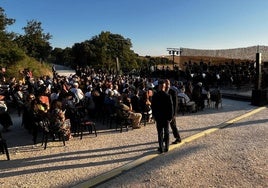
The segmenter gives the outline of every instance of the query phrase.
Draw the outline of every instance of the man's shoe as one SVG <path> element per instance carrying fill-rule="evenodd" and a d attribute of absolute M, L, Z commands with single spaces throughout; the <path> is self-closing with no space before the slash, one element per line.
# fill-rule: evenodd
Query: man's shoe
<path fill-rule="evenodd" d="M 168 152 L 169 150 L 170 149 L 166 148 L 165 147 L 164 152 Z"/>
<path fill-rule="evenodd" d="M 157 150 L 161 155 L 163 152 L 163 150 L 159 148 Z"/>
<path fill-rule="evenodd" d="M 171 143 L 173 144 L 177 144 L 181 142 L 181 139 L 177 139 L 173 142 Z"/>

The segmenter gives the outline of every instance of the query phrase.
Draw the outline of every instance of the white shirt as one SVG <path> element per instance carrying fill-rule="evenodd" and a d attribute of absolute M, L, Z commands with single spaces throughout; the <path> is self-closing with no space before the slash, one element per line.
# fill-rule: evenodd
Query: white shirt
<path fill-rule="evenodd" d="M 84 98 L 84 94 L 82 90 L 79 88 L 71 88 L 70 91 L 75 94 L 76 97 L 80 100 L 82 100 Z"/>

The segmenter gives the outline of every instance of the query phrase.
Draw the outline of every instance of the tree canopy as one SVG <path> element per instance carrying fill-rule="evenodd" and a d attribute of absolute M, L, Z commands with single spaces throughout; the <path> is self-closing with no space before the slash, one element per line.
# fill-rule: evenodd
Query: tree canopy
<path fill-rule="evenodd" d="M 4 9 L 0 7 L 0 65 L 6 64 L 7 63 L 11 63 L 20 60 L 24 57 L 24 55 L 23 51 L 19 48 L 17 47 L 16 42 L 15 44 L 13 40 L 15 36 L 16 35 L 12 32 L 8 32 L 7 29 L 8 26 L 14 24 L 16 19 L 8 18 L 4 11 Z"/>
<path fill-rule="evenodd" d="M 51 52 L 52 48 L 50 45 L 49 41 L 52 37 L 53 36 L 48 33 L 44 33 L 44 32 L 41 26 L 43 24 L 40 22 L 35 20 L 31 20 L 27 22 L 27 26 L 23 27 L 23 29 L 25 33 L 24 35 L 18 35 L 15 40 L 22 49 L 24 49 L 26 54 L 37 59 L 46 60 L 49 56 Z"/>
<path fill-rule="evenodd" d="M 56 63 L 74 67 L 78 66 L 82 67 L 89 66 L 95 68 L 104 68 L 110 71 L 114 71 L 119 69 L 127 72 L 131 70 L 149 69 L 150 66 L 163 62 L 162 58 L 160 59 L 149 57 L 141 57 L 132 50 L 132 44 L 130 38 L 125 38 L 119 34 L 114 34 L 108 31 L 103 31 L 98 35 L 94 36 L 90 39 L 84 41 L 80 43 L 75 43 L 72 47 L 68 47 L 64 49 L 58 48 L 52 48 L 49 41 L 53 36 L 49 33 L 45 33 L 42 27 L 42 23 L 36 20 L 27 21 L 27 25 L 22 28 L 25 34 L 17 34 L 7 31 L 7 27 L 15 23 L 15 19 L 8 18 L 4 11 L 4 9 L 0 7 L 0 67 L 3 64 L 9 64 L 14 63 L 24 58 L 26 55 L 34 58 L 38 61 L 44 61 L 50 63 Z"/>

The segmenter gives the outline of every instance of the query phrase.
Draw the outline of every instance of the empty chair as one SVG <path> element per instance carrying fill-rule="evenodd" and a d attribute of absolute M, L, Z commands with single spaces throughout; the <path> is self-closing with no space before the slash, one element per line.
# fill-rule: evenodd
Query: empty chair
<path fill-rule="evenodd" d="M 86 129 L 89 133 L 90 134 L 94 132 L 94 133 L 97 138 L 97 134 L 96 127 L 95 123 L 88 118 L 86 110 L 84 107 L 77 107 L 75 111 L 75 115 L 77 130 L 78 134 L 80 134 L 80 139 L 82 139 L 84 130 Z"/>

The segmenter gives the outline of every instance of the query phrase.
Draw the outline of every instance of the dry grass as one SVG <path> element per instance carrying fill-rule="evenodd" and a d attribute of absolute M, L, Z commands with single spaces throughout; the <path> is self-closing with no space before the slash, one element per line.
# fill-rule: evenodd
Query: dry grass
<path fill-rule="evenodd" d="M 49 64 L 45 63 L 41 63 L 32 58 L 28 57 L 25 58 L 25 59 L 9 66 L 8 64 L 7 67 L 6 78 L 14 77 L 18 78 L 20 81 L 23 77 L 22 71 L 25 69 L 28 69 L 32 71 L 34 77 L 39 77 L 45 75 L 53 76 L 52 75 L 51 67 Z"/>

